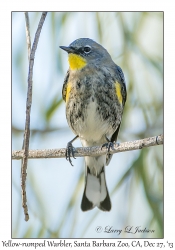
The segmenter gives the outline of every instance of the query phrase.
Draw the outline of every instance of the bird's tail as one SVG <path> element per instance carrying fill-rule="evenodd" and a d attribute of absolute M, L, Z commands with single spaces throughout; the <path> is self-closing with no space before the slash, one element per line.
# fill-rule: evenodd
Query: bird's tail
<path fill-rule="evenodd" d="M 81 207 L 82 211 L 85 211 L 93 209 L 96 206 L 100 209 L 104 211 L 110 211 L 111 207 L 111 203 L 106 183 L 105 175 L 105 171 L 104 166 L 98 168 L 96 167 L 95 169 L 98 171 L 94 171 L 94 168 L 90 167 L 87 164 L 87 160 L 86 163 L 86 170 L 85 187 L 82 200 Z M 91 157 L 86 157 L 89 158 L 93 158 Z"/>

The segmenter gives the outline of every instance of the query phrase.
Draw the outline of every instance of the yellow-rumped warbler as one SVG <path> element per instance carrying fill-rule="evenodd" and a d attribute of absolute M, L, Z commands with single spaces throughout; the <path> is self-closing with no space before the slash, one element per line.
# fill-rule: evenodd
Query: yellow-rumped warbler
<path fill-rule="evenodd" d="M 94 41 L 88 38 L 80 38 L 71 43 L 68 47 L 60 46 L 60 48 L 68 52 L 69 69 L 68 70 L 64 82 L 62 92 L 63 98 L 66 103 L 66 117 L 69 125 L 76 137 L 67 144 L 66 157 L 72 165 L 70 157 L 72 153 L 73 158 L 74 156 L 72 142 L 79 137 L 83 146 L 86 147 L 101 145 L 106 146 L 110 152 L 110 150 L 117 139 L 127 94 L 126 92 L 125 79 L 121 68 L 113 62 L 107 50 Z M 85 183 L 85 187 L 81 205 L 81 209 L 84 211 L 90 210 L 96 206 L 103 211 L 109 211 L 111 208 L 111 203 L 106 184 L 105 173 L 105 166 L 108 165 L 112 157 L 110 153 L 106 155 L 95 157 L 85 157 L 86 172 Z"/>

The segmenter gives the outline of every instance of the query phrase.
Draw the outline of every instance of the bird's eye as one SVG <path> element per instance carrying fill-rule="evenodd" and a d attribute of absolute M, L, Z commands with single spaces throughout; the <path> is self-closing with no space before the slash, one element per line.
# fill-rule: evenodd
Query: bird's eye
<path fill-rule="evenodd" d="M 88 45 L 87 44 L 84 48 L 84 52 L 87 54 L 90 53 L 91 49 L 92 48 Z"/>

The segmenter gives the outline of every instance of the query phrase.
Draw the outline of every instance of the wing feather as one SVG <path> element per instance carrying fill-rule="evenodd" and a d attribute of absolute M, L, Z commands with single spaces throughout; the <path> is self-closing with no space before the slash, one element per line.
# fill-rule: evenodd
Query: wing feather
<path fill-rule="evenodd" d="M 121 85 L 122 102 L 123 108 L 124 109 L 125 104 L 127 97 L 126 84 L 124 75 L 122 69 L 117 65 L 116 64 L 116 69 L 117 79 Z M 117 142 L 117 139 L 121 123 L 120 123 L 113 135 L 112 134 L 111 141 L 113 142 Z M 112 154 L 108 154 L 106 158 L 106 164 L 108 165 L 112 157 Z"/>

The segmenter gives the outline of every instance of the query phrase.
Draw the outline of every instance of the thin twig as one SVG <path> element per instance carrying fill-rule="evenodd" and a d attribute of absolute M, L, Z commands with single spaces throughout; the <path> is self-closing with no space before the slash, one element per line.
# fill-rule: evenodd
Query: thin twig
<path fill-rule="evenodd" d="M 116 153 L 135 150 L 145 148 L 143 147 L 148 147 L 152 146 L 161 145 L 163 144 L 163 136 L 161 133 L 161 135 L 133 141 L 125 142 L 119 144 L 115 144 L 113 149 L 110 150 L 110 154 L 114 154 Z M 65 148 L 60 149 L 34 150 L 30 150 L 29 153 L 28 158 L 31 159 L 52 158 L 65 158 Z M 103 155 L 107 153 L 107 149 L 105 147 L 101 148 L 101 146 L 95 146 L 93 147 L 87 147 L 75 148 L 74 151 L 75 157 L 92 156 L 98 156 Z M 12 159 L 15 160 L 21 160 L 24 154 L 24 150 L 19 150 L 21 151 L 13 151 L 12 154 Z"/>
<path fill-rule="evenodd" d="M 28 59 L 30 62 L 31 47 L 31 41 L 30 30 L 30 26 L 28 12 L 24 12 L 25 16 L 26 28 L 26 36 L 28 51 Z"/>
<path fill-rule="evenodd" d="M 24 147 L 22 160 L 21 177 L 22 198 L 22 204 L 24 211 L 25 217 L 25 221 L 28 221 L 29 219 L 27 204 L 26 193 L 26 184 L 27 168 L 27 164 L 29 151 L 29 147 L 30 127 L 30 115 L 32 99 L 32 84 L 33 72 L 34 58 L 37 46 L 39 39 L 40 33 L 45 19 L 47 14 L 47 12 L 43 12 L 41 18 L 36 32 L 34 41 L 32 47 L 29 63 L 28 83 L 27 99 L 26 104 L 26 120 L 25 124 L 24 141 Z"/>
<path fill-rule="evenodd" d="M 21 186 L 22 202 L 22 206 L 24 210 L 25 218 L 26 221 L 30 220 L 29 219 L 28 209 L 27 202 L 26 187 L 25 182 L 26 180 L 25 175 L 22 174 L 22 172 L 27 172 L 27 165 L 25 168 L 24 161 L 24 157 L 21 162 Z M 24 12 L 25 17 L 26 31 L 26 37 L 28 52 L 28 60 L 30 64 L 31 43 L 30 30 L 29 17 L 28 12 Z M 25 140 L 25 133 L 24 135 L 22 148 L 24 151 L 24 146 L 26 145 Z"/>

